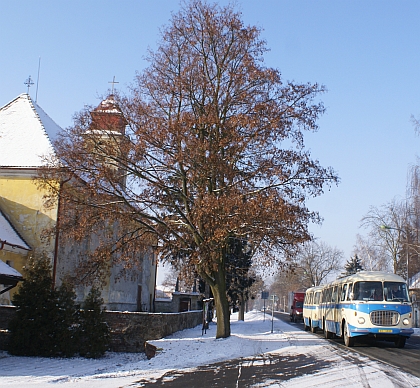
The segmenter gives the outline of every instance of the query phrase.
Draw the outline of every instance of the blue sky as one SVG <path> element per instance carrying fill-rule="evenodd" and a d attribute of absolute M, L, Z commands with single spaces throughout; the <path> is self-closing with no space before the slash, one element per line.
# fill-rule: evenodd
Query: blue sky
<path fill-rule="evenodd" d="M 329 92 L 321 96 L 328 111 L 319 121 L 319 133 L 307 135 L 307 146 L 323 166 L 333 166 L 341 178 L 341 183 L 322 196 L 309 202 L 311 209 L 319 211 L 324 219 L 322 227 L 311 227 L 311 231 L 321 240 L 344 251 L 346 260 L 350 257 L 357 233 L 363 233 L 358 223 L 371 206 L 378 206 L 405 195 L 408 168 L 416 162 L 420 141 L 410 120 L 411 115 L 420 116 L 420 2 L 416 0 L 309 0 L 238 0 L 237 5 L 246 24 L 257 25 L 263 29 L 262 35 L 271 51 L 266 56 L 266 65 L 280 70 L 286 80 L 301 82 L 316 82 L 326 85 Z M 41 62 L 37 99 L 39 105 L 62 127 L 71 126 L 73 114 L 88 104 L 97 105 L 99 96 L 106 93 L 114 75 L 119 84 L 115 85 L 122 93 L 146 64 L 144 60 L 148 47 L 154 49 L 159 38 L 159 28 L 168 23 L 172 12 L 179 9 L 179 0 L 36 0 L 1 0 L 0 25 L 1 54 L 0 59 L 0 107 L 27 90 L 24 83 L 30 74 L 36 83 L 40 56 Z M 29 90 L 35 100 L 36 85 Z M 218 1 L 223 5 L 229 1 Z"/>

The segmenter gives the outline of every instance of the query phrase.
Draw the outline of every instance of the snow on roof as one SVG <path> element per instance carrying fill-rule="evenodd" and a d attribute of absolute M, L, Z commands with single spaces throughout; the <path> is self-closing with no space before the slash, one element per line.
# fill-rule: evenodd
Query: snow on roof
<path fill-rule="evenodd" d="M 3 275 L 15 277 L 22 277 L 22 276 L 18 271 L 11 267 L 7 264 L 0 260 L 0 275 Z"/>
<path fill-rule="evenodd" d="M 2 151 L 0 153 L 0 167 L 39 167 L 44 164 L 43 157 L 54 154 L 54 149 L 52 144 L 61 128 L 32 100 L 28 94 L 22 94 L 1 108 L 0 109 L 0 146 Z"/>
<path fill-rule="evenodd" d="M 27 250 L 31 250 L 28 244 L 22 239 L 2 212 L 0 210 L 0 248 L 13 252 L 15 248 Z"/>

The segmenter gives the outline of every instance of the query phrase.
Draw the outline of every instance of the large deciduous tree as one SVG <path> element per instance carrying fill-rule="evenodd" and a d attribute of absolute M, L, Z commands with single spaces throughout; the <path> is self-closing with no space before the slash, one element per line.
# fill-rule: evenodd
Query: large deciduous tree
<path fill-rule="evenodd" d="M 121 136 L 110 129 L 105 137 L 91 127 L 94 123 L 87 109 L 78 115 L 72 128 L 67 129 L 56 146 L 63 165 L 83 182 L 61 194 L 61 202 L 77 213 L 77 221 L 68 226 L 62 219 L 63 233 L 74 229 L 79 237 L 94 226 L 117 224 L 124 233 L 113 237 L 113 251 L 120 250 L 118 258 L 129 263 L 137 243 L 148 234 L 156 237 L 157 247 L 162 259 L 181 262 L 183 266 L 196 271 L 210 286 L 214 297 L 217 316 L 217 338 L 230 336 L 229 309 L 226 293 L 226 261 L 231 236 L 246 240 L 252 252 L 268 257 L 273 248 L 286 250 L 309 239 L 308 223 L 321 221 L 318 213 L 310 211 L 306 205 L 306 198 L 320 195 L 326 187 L 339 181 L 334 171 L 319 164 L 304 147 L 304 131 L 317 131 L 317 120 L 324 111 L 323 104 L 316 98 L 325 88 L 317 84 L 302 84 L 284 81 L 278 70 L 264 66 L 263 57 L 267 50 L 258 28 L 244 25 L 240 14 L 231 6 L 210 5 L 200 0 L 183 3 L 180 10 L 163 30 L 157 49 L 148 54 L 149 67 L 137 75 L 129 96 L 116 98 L 127 126 L 125 135 Z M 106 260 L 105 247 L 95 259 L 98 263 Z"/>

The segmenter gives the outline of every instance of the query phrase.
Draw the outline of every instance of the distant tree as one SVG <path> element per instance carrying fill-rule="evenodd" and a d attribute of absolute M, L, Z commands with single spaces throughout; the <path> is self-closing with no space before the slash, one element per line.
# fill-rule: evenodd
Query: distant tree
<path fill-rule="evenodd" d="M 347 262 L 344 268 L 345 268 L 345 273 L 344 271 L 343 276 L 346 276 L 350 275 L 355 274 L 360 271 L 364 270 L 363 265 L 362 267 L 361 261 L 357 255 L 356 253 L 356 255 L 350 258 Z"/>
<path fill-rule="evenodd" d="M 44 185 L 69 178 L 69 173 L 82 183 L 60 193 L 61 204 L 71 208 L 77 222 L 67 223 L 64 216 L 60 225 L 62 234 L 84 236 L 93 229 L 108 228 L 113 220 L 124 233 L 113 232 L 112 246 L 104 246 L 92 259 L 93 269 L 109 262 L 110 252 L 118 252 L 117 258 L 129 264 L 134 252 L 145 238 L 152 237 L 163 260 L 182 260 L 183 267 L 199 275 L 211 287 L 217 314 L 217 338 L 229 337 L 230 333 L 229 306 L 226 293 L 226 259 L 231 235 L 247 240 L 253 251 L 273 261 L 273 248 L 284 251 L 310 238 L 308 223 L 321 221 L 319 215 L 307 208 L 306 199 L 323 194 L 326 186 L 339 182 L 333 169 L 322 167 L 304 147 L 304 132 L 318 130 L 317 121 L 325 108 L 317 98 L 326 88 L 317 84 L 301 84 L 284 81 L 278 70 L 264 66 L 263 61 L 267 48 L 257 27 L 244 25 L 240 14 L 231 6 L 210 5 L 200 0 L 186 2 L 163 30 L 157 49 L 148 55 L 149 66 L 137 76 L 131 95 L 126 98 L 115 96 L 126 124 L 124 133 L 117 133 L 110 126 L 107 132 L 97 130 L 89 107 L 76 116 L 74 126 L 65 130 L 55 145 L 63 169 L 57 171 L 57 167 L 46 171 L 42 180 Z M 58 185 L 49 184 L 52 199 L 58 198 Z"/>
<path fill-rule="evenodd" d="M 393 272 L 405 276 L 406 272 L 406 255 L 401 255 L 404 249 L 409 229 L 408 216 L 409 212 L 405 202 L 397 201 L 395 199 L 389 203 L 376 208 L 372 206 L 368 212 L 361 220 L 361 226 L 368 230 L 368 235 L 370 240 L 377 249 L 386 257 L 388 266 L 392 268 Z"/>
<path fill-rule="evenodd" d="M 327 278 L 330 275 L 336 274 L 342 267 L 342 260 L 344 255 L 342 251 L 336 248 L 330 247 L 327 243 L 322 242 L 311 241 L 302 245 L 296 257 L 296 264 L 295 271 L 300 273 L 301 281 L 301 285 L 305 288 L 322 284 Z"/>
<path fill-rule="evenodd" d="M 389 263 L 387 262 L 386 255 L 383 251 L 383 248 L 372 240 L 369 235 L 367 236 L 361 236 L 359 233 L 356 237 L 356 242 L 353 250 L 353 254 L 358 256 L 360 260 L 361 264 L 365 270 L 374 271 L 389 271 Z"/>

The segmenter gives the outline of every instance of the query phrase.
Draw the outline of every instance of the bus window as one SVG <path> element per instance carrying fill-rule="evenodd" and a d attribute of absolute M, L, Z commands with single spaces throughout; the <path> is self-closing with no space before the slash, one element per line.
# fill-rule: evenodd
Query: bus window
<path fill-rule="evenodd" d="M 342 289 L 341 296 L 340 300 L 343 301 L 345 301 L 347 288 L 347 284 L 344 284 Z"/>
<path fill-rule="evenodd" d="M 337 286 L 334 286 L 332 290 L 331 301 L 332 303 L 336 303 L 337 301 Z"/>
<path fill-rule="evenodd" d="M 371 300 L 383 300 L 383 291 L 382 282 L 378 281 L 363 281 L 361 282 L 356 282 L 353 288 L 354 300 L 362 300 L 366 301 Z"/>
<path fill-rule="evenodd" d="M 337 292 L 337 302 L 340 302 L 341 295 L 342 285 L 338 285 Z"/>
<path fill-rule="evenodd" d="M 324 302 L 331 302 L 331 300 L 332 288 L 328 288 L 325 292 Z"/>
<path fill-rule="evenodd" d="M 389 301 L 403 301 L 408 302 L 409 300 L 409 296 L 407 292 L 407 288 L 405 283 L 395 282 L 385 282 L 384 285 L 384 289 L 385 299 Z"/>
<path fill-rule="evenodd" d="M 321 292 L 316 292 L 314 298 L 314 305 L 319 305 L 320 301 L 320 298 Z"/>
<path fill-rule="evenodd" d="M 349 301 L 354 299 L 353 289 L 353 285 L 351 282 L 348 286 L 347 298 L 345 299 Z"/>

